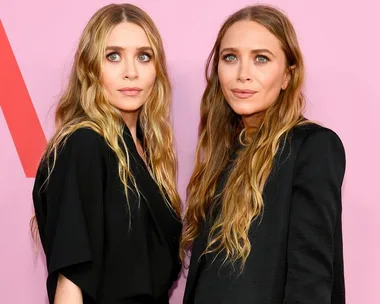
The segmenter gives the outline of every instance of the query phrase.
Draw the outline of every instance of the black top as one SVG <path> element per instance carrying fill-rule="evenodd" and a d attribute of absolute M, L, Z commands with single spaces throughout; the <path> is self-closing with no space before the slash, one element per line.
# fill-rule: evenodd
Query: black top
<path fill-rule="evenodd" d="M 138 153 L 129 130 L 125 126 L 124 137 L 129 154 L 130 169 L 141 193 L 140 205 L 133 186 L 128 191 L 130 210 L 128 210 L 124 189 L 119 177 L 116 154 L 109 148 L 103 137 L 92 130 L 85 128 L 77 130 L 70 136 L 58 155 L 55 167 L 46 185 L 47 167 L 41 164 L 36 177 L 33 193 L 33 198 L 41 240 L 46 257 L 48 271 L 47 288 L 50 303 L 53 303 L 59 272 L 81 288 L 85 304 L 168 303 L 168 291 L 178 276 L 180 265 L 178 254 L 179 239 L 182 227 L 180 221 L 167 206 L 156 184 L 150 175 L 144 162 Z"/>
<path fill-rule="evenodd" d="M 240 269 L 236 264 L 234 270 L 229 263 L 222 265 L 224 254 L 217 257 L 215 253 L 200 257 L 205 248 L 213 220 L 210 214 L 202 227 L 200 234 L 193 244 L 193 249 L 185 294 L 184 303 L 206 304 L 210 303 L 229 304 L 233 303 L 246 304 L 250 303 L 269 304 L 345 304 L 345 293 L 343 265 L 341 218 L 341 187 L 345 169 L 345 154 L 343 146 L 338 136 L 331 130 L 312 124 L 295 128 L 274 161 L 274 166 L 263 192 L 264 204 L 264 214 L 250 226 L 249 235 L 252 248 L 242 274 L 238 276 Z M 227 168 L 220 176 L 216 191 L 221 191 L 231 169 Z M 233 166 L 233 162 L 228 165 Z"/>

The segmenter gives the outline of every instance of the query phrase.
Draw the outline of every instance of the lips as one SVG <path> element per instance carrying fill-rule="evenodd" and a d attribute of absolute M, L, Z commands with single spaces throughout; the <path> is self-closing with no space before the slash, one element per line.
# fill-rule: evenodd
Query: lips
<path fill-rule="evenodd" d="M 250 90 L 246 89 L 232 89 L 231 91 L 234 96 L 240 99 L 247 99 L 253 96 L 253 95 L 257 93 L 257 91 Z"/>
<path fill-rule="evenodd" d="M 123 95 L 130 96 L 135 96 L 139 94 L 142 90 L 141 88 L 133 87 L 134 88 L 128 87 L 127 87 L 117 90 L 123 94 Z"/>

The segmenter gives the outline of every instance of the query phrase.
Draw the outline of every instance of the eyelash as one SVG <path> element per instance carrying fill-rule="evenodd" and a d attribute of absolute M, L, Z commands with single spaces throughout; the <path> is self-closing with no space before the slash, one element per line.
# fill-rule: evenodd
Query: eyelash
<path fill-rule="evenodd" d="M 146 52 L 144 52 L 140 54 L 139 53 L 138 57 L 143 56 L 144 56 L 144 55 L 148 57 L 148 60 L 146 61 L 142 61 L 143 63 L 147 63 L 148 62 L 152 59 L 152 55 Z"/>
<path fill-rule="evenodd" d="M 260 55 L 260 54 L 255 57 L 255 58 L 257 63 L 261 64 L 266 63 L 270 61 L 268 57 L 264 55 Z M 260 57 L 266 59 L 264 60 L 266 61 L 262 62 L 257 61 L 257 59 Z"/>
<path fill-rule="evenodd" d="M 152 59 L 152 55 L 146 52 L 145 52 L 138 54 L 138 59 L 141 56 L 146 56 L 149 58 L 145 61 L 141 61 L 142 63 L 146 63 L 150 61 Z M 121 57 L 119 53 L 117 52 L 112 52 L 108 54 L 107 53 L 106 58 L 111 62 L 118 62 L 118 60 L 112 60 L 111 61 L 110 56 L 115 55 L 119 55 L 117 56 Z"/>
<path fill-rule="evenodd" d="M 227 54 L 223 56 L 222 59 L 227 62 L 231 62 L 233 61 L 226 59 L 231 56 L 232 56 L 236 58 L 237 57 L 233 54 Z"/>
<path fill-rule="evenodd" d="M 264 64 L 270 61 L 270 60 L 267 56 L 258 54 L 255 58 L 255 62 L 258 64 Z M 234 62 L 233 61 L 226 59 L 231 56 L 232 56 L 236 58 L 236 55 L 235 55 L 231 53 L 229 54 L 227 54 L 222 57 L 222 59 L 228 63 Z M 258 58 L 263 58 L 267 61 L 261 62 L 257 61 Z"/>

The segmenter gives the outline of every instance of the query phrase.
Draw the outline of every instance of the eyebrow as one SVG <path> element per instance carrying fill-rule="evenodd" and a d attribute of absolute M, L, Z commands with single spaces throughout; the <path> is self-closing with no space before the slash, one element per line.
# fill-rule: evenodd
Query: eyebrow
<path fill-rule="evenodd" d="M 274 58 L 275 56 L 270 50 L 266 49 L 255 49 L 251 50 L 252 55 L 253 54 L 264 53 L 268 53 L 272 55 Z M 226 52 L 230 52 L 237 53 L 239 52 L 239 50 L 235 48 L 225 48 L 219 53 L 221 54 Z"/>
<path fill-rule="evenodd" d="M 121 52 L 125 50 L 126 49 L 120 46 L 107 46 L 106 49 L 106 51 L 110 51 L 110 50 L 114 51 L 118 51 Z M 149 51 L 153 53 L 153 51 L 152 47 L 148 46 L 144 46 L 136 48 L 137 51 Z"/>

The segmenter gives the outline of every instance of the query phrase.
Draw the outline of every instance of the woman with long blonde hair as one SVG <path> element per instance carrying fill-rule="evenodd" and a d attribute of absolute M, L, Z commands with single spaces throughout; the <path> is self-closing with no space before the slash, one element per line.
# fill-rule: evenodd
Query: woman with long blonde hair
<path fill-rule="evenodd" d="M 181 244 L 182 259 L 192 249 L 184 303 L 295 304 L 340 304 L 345 302 L 342 247 L 341 208 L 341 187 L 345 169 L 345 152 L 339 137 L 331 130 L 311 122 L 303 116 L 304 98 L 302 91 L 304 76 L 304 65 L 296 34 L 290 21 L 282 12 L 270 6 L 254 5 L 242 9 L 230 16 L 222 26 L 208 60 L 206 71 L 207 85 L 201 103 L 201 116 L 195 166 L 188 188 L 188 205 L 185 217 L 185 229 Z"/>
<path fill-rule="evenodd" d="M 56 113 L 56 131 L 49 143 L 38 170 L 33 192 L 37 228 L 46 256 L 48 274 L 47 283 L 49 302 L 58 304 L 71 303 L 97 304 L 136 303 L 169 303 L 168 292 L 179 273 L 181 264 L 178 257 L 179 240 L 182 227 L 180 218 L 181 202 L 175 186 L 176 174 L 176 164 L 170 120 L 171 89 L 168 77 L 163 46 L 158 30 L 149 16 L 138 7 L 128 4 L 112 4 L 102 8 L 95 13 L 86 26 L 80 39 L 67 88 L 61 98 Z"/>

